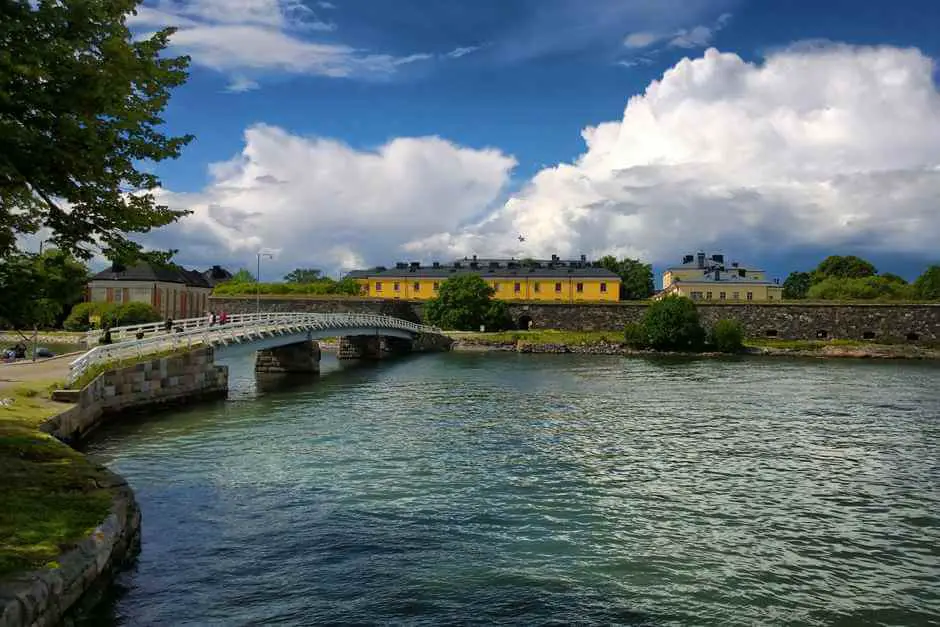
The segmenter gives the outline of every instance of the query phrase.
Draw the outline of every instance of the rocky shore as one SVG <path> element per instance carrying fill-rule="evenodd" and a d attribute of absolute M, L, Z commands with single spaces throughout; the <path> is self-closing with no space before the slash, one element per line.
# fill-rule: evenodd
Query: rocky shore
<path fill-rule="evenodd" d="M 620 343 L 603 342 L 576 344 L 572 343 L 540 343 L 521 340 L 513 342 L 494 341 L 483 338 L 462 338 L 455 341 L 451 350 L 465 352 L 490 352 L 497 351 L 536 354 L 580 354 L 636 356 L 684 355 L 700 357 L 728 356 L 721 353 L 668 353 L 646 350 L 637 350 Z M 741 354 L 750 355 L 796 357 L 830 358 L 897 359 L 940 360 L 940 350 L 912 345 L 881 345 L 859 346 L 826 345 L 815 348 L 787 348 L 762 346 L 758 347 L 750 346 Z"/>

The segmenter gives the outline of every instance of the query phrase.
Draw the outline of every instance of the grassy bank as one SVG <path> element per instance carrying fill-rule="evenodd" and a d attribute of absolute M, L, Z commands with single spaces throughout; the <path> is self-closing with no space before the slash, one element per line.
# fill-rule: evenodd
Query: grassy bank
<path fill-rule="evenodd" d="M 91 533 L 106 516 L 111 502 L 111 491 L 97 487 L 97 469 L 87 458 L 37 428 L 43 421 L 69 407 L 48 399 L 51 382 L 38 382 L 0 391 L 0 446 L 0 524 L 0 578 L 35 569 L 56 566 L 55 558 Z"/>
<path fill-rule="evenodd" d="M 618 344 L 624 341 L 624 333 L 615 331 L 570 331 L 537 330 L 533 331 L 513 331 L 486 333 L 472 332 L 444 332 L 453 339 L 475 342 L 497 344 L 513 344 L 519 341 L 542 344 L 587 345 L 605 343 L 613 343 Z"/>

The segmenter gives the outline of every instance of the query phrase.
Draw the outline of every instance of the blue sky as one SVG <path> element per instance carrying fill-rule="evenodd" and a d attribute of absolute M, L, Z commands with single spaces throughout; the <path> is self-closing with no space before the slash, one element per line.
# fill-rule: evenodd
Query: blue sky
<path fill-rule="evenodd" d="M 192 209 L 195 216 L 146 240 L 155 246 L 177 246 L 181 263 L 248 265 L 258 247 L 277 250 L 272 272 L 307 264 L 329 269 L 467 254 L 631 254 L 660 266 L 694 248 L 719 249 L 783 275 L 830 252 L 865 254 L 890 270 L 910 275 L 937 257 L 929 236 L 940 236 L 940 218 L 925 204 L 939 182 L 940 149 L 928 145 L 940 132 L 940 99 L 933 60 L 940 55 L 940 3 L 920 0 L 894 2 L 710 0 L 330 0 L 147 0 L 132 25 L 142 33 L 164 24 L 180 25 L 173 49 L 193 56 L 191 80 L 176 92 L 167 113 L 168 130 L 197 135 L 180 160 L 157 165 L 169 204 Z M 587 148 L 582 132 L 600 124 L 597 145 Z M 738 148 L 745 147 L 751 158 L 737 162 Z M 654 95 L 646 92 L 653 81 L 662 82 Z"/>

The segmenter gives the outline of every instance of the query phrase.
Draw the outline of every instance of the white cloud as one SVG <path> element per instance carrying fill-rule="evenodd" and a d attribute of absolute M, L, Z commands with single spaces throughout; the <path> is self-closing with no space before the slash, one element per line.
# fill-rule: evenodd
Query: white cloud
<path fill-rule="evenodd" d="M 415 254 L 450 257 L 469 253 L 531 255 L 620 252 L 662 263 L 697 247 L 724 247 L 754 258 L 799 247 L 831 247 L 935 255 L 940 229 L 936 198 L 940 197 L 940 96 L 932 78 L 933 62 L 916 50 L 832 46 L 781 50 L 757 65 L 710 48 L 701 58 L 681 61 L 627 104 L 622 120 L 584 129 L 587 150 L 573 163 L 543 169 L 519 193 L 477 225 L 413 240 L 407 247 Z M 524 245 L 516 240 L 519 232 L 527 236 Z"/>
<path fill-rule="evenodd" d="M 465 47 L 459 47 L 454 49 L 445 55 L 448 57 L 453 58 L 460 58 L 469 54 L 471 54 L 479 50 L 481 46 L 467 46 Z"/>
<path fill-rule="evenodd" d="M 138 9 L 137 15 L 128 17 L 128 24 L 137 29 L 159 28 L 175 25 L 178 29 L 170 43 L 176 49 L 192 56 L 194 63 L 235 76 L 232 85 L 257 87 L 255 77 L 270 71 L 338 77 L 374 77 L 391 75 L 404 65 L 433 58 L 431 54 L 416 54 L 401 56 L 368 52 L 341 44 L 312 40 L 311 35 L 335 30 L 337 25 L 319 19 L 315 12 L 301 0 L 159 0 Z"/>
<path fill-rule="evenodd" d="M 627 36 L 624 41 L 624 45 L 629 48 L 645 48 L 660 40 L 664 37 L 659 34 L 651 32 L 636 32 Z"/>
<path fill-rule="evenodd" d="M 516 161 L 496 150 L 478 150 L 461 147 L 436 137 L 398 138 L 372 151 L 358 151 L 334 140 L 298 137 L 276 127 L 257 125 L 246 130 L 244 151 L 232 160 L 211 165 L 212 183 L 199 193 L 185 194 L 161 191 L 158 198 L 173 207 L 193 209 L 194 214 L 143 239 L 151 246 L 181 248 L 180 262 L 203 265 L 218 261 L 250 259 L 260 247 L 281 249 L 276 264 L 282 267 L 310 264 L 326 269 L 347 268 L 367 262 L 388 263 L 401 254 L 401 243 L 437 232 L 457 230 L 499 200 Z"/>
<path fill-rule="evenodd" d="M 327 10 L 331 10 L 336 8 L 336 5 L 330 2 L 324 0 L 317 3 L 319 7 L 320 7 Z"/>

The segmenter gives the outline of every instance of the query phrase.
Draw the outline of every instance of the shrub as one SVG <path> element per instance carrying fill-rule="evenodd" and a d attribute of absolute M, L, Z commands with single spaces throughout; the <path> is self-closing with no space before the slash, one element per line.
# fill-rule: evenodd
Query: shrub
<path fill-rule="evenodd" d="M 63 323 L 64 328 L 69 331 L 87 331 L 90 327 L 89 316 L 95 312 L 95 307 L 101 303 L 86 302 L 74 305 Z"/>
<path fill-rule="evenodd" d="M 637 323 L 628 323 L 625 327 L 625 342 L 629 347 L 640 350 L 649 348 L 649 340 L 644 325 Z"/>
<path fill-rule="evenodd" d="M 113 326 L 123 326 L 152 323 L 160 321 L 162 318 L 161 314 L 149 304 L 141 302 L 129 302 L 116 307 L 112 313 L 110 321 Z"/>
<path fill-rule="evenodd" d="M 473 331 L 479 329 L 480 325 L 485 325 L 488 331 L 496 331 L 512 327 L 512 320 L 505 302 L 491 299 L 495 291 L 480 276 L 467 274 L 448 279 L 441 284 L 438 295 L 435 299 L 428 301 L 425 311 L 429 322 L 446 329 Z"/>
<path fill-rule="evenodd" d="M 683 297 L 670 296 L 651 304 L 643 318 L 643 327 L 651 347 L 656 350 L 697 351 L 703 347 L 706 334 L 700 323 L 698 313 L 693 301 Z"/>
<path fill-rule="evenodd" d="M 743 343 L 744 335 L 742 327 L 737 321 L 726 319 L 720 319 L 714 326 L 709 335 L 709 342 L 714 349 L 723 353 L 733 353 L 740 352 L 743 348 Z"/>
<path fill-rule="evenodd" d="M 825 279 L 813 285 L 809 290 L 808 295 L 809 299 L 830 300 L 902 300 L 911 298 L 913 294 L 912 287 L 891 277 L 877 276 L 858 278 L 845 278 L 833 277 Z"/>

